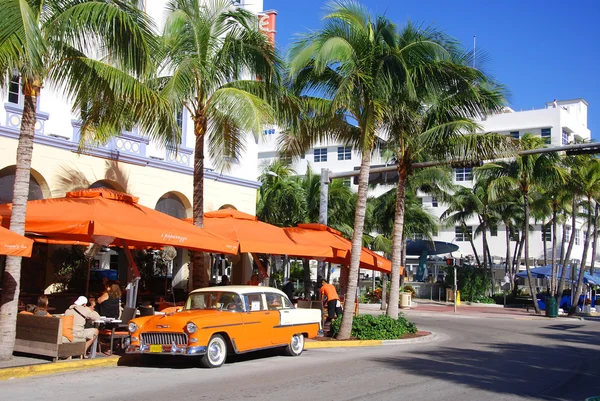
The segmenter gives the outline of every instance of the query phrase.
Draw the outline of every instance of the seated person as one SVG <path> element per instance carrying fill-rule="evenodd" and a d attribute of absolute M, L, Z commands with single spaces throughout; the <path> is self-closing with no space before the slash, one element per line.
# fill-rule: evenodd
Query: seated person
<path fill-rule="evenodd" d="M 26 308 L 22 311 L 18 313 L 22 314 L 33 315 L 36 309 L 37 309 L 36 305 L 31 304 L 28 304 L 24 307 Z"/>
<path fill-rule="evenodd" d="M 47 311 L 48 305 L 48 300 L 47 296 L 43 295 L 42 295 L 38 297 L 37 306 L 34 311 L 33 314 L 37 316 L 51 316 L 49 312 Z"/>
<path fill-rule="evenodd" d="M 80 296 L 65 312 L 65 316 L 73 316 L 73 334 L 74 338 L 73 342 L 86 342 L 86 346 L 85 350 L 86 354 L 89 348 L 93 343 L 98 334 L 98 328 L 85 328 L 86 321 L 94 321 L 100 319 L 100 315 L 86 306 L 88 302 L 87 298 L 84 296 Z"/>
<path fill-rule="evenodd" d="M 122 294 L 119 286 L 116 282 L 112 281 L 108 281 L 105 288 L 106 290 L 96 301 L 96 311 L 102 316 L 118 319 L 120 316 L 121 311 L 120 308 L 120 299 Z"/>

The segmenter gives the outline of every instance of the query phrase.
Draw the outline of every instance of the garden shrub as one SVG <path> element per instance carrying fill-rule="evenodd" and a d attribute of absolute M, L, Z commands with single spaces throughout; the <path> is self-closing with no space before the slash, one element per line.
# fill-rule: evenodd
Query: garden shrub
<path fill-rule="evenodd" d="M 417 328 L 415 324 L 409 321 L 400 313 L 397 320 L 385 315 L 376 316 L 368 315 L 361 315 L 353 319 L 351 337 L 361 340 L 381 340 L 400 339 L 406 334 L 413 334 L 417 332 Z M 339 330 L 342 321 L 341 317 L 332 321 L 331 328 L 333 335 L 336 336 Z"/>
<path fill-rule="evenodd" d="M 403 292 L 410 292 L 412 298 L 417 298 L 417 295 L 415 290 L 412 285 L 404 285 L 403 290 Z"/>

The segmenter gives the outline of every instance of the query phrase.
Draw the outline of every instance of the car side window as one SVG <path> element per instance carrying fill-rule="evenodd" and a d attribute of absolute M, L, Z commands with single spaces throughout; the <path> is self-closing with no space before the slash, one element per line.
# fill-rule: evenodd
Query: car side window
<path fill-rule="evenodd" d="M 266 298 L 267 302 L 267 309 L 272 310 L 287 309 L 292 308 L 291 302 L 285 297 L 279 294 L 273 293 L 265 293 Z"/>
<path fill-rule="evenodd" d="M 262 294 L 258 293 L 253 293 L 255 294 L 248 294 L 244 296 L 246 302 L 247 308 L 247 310 L 251 312 L 254 311 L 258 311 L 265 310 L 262 299 Z"/>

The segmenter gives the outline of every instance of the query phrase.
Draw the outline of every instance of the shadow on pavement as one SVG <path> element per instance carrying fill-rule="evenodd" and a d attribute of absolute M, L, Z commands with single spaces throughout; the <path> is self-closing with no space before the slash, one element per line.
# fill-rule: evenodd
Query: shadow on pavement
<path fill-rule="evenodd" d="M 560 327 L 569 325 L 549 326 L 532 336 L 540 337 L 540 344 L 546 338 L 562 341 L 563 346 L 546 346 L 538 344 L 500 343 L 481 349 L 471 349 L 483 344 L 467 344 L 424 351 L 405 356 L 373 359 L 390 367 L 407 373 L 464 385 L 474 389 L 487 391 L 493 393 L 519 396 L 542 400 L 566 400 L 581 401 L 588 397 L 600 395 L 600 349 L 597 332 L 589 331 L 576 331 L 577 327 Z"/>
<path fill-rule="evenodd" d="M 118 366 L 140 367 L 158 369 L 193 369 L 197 368 L 201 369 L 200 362 L 200 357 L 173 356 L 165 355 L 156 355 L 147 354 L 143 355 L 125 355 L 119 358 Z M 229 354 L 225 363 L 225 365 L 233 364 L 248 361 L 275 357 L 283 355 L 281 349 L 271 349 L 243 354 Z"/>

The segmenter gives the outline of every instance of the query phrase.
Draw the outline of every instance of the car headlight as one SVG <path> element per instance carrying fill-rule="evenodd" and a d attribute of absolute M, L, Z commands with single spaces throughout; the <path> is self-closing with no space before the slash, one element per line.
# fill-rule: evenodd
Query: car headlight
<path fill-rule="evenodd" d="M 190 334 L 192 334 L 196 332 L 197 328 L 196 324 L 195 324 L 192 322 L 188 322 L 186 326 L 186 331 Z"/>
<path fill-rule="evenodd" d="M 138 327 L 136 323 L 134 322 L 130 322 L 128 326 L 128 329 L 130 333 L 134 333 L 135 332 L 138 330 Z"/>

